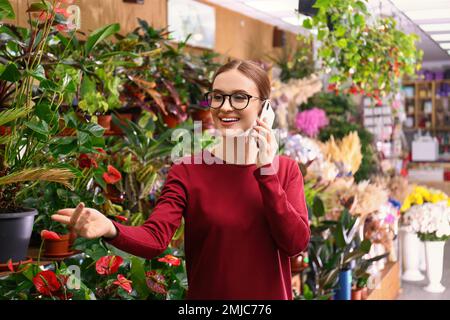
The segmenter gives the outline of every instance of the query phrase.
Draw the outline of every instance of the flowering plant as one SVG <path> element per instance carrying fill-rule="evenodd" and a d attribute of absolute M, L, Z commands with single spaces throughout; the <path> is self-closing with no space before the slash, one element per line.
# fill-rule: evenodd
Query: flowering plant
<path fill-rule="evenodd" d="M 294 159 L 298 162 L 305 164 L 312 161 L 317 158 L 320 154 L 320 149 L 318 145 L 312 140 L 302 136 L 300 134 L 296 134 L 287 137 L 287 140 L 284 146 L 284 154 Z"/>
<path fill-rule="evenodd" d="M 296 127 L 310 137 L 316 137 L 318 134 L 321 128 L 325 127 L 329 123 L 328 119 L 324 110 L 314 107 L 314 108 L 297 113 L 296 118 Z"/>
<path fill-rule="evenodd" d="M 428 202 L 421 205 L 414 205 L 405 213 L 403 217 L 407 224 L 407 228 L 411 231 L 418 233 L 419 238 L 423 241 L 440 241 L 450 239 L 450 210 L 447 201 L 439 201 L 441 202 L 432 203 Z"/>
<path fill-rule="evenodd" d="M 439 190 L 423 187 L 425 186 L 415 186 L 412 192 L 405 199 L 401 208 L 401 211 L 404 212 L 410 209 L 414 205 L 421 205 L 428 202 L 433 203 L 441 202 L 442 201 L 447 201 L 450 205 L 450 200 L 447 195 L 443 192 Z"/>

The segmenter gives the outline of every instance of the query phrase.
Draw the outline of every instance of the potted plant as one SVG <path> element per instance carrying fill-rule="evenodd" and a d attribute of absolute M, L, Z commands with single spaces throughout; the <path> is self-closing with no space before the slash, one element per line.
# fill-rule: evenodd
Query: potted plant
<path fill-rule="evenodd" d="M 370 273 L 366 272 L 373 263 L 386 257 L 390 254 L 386 253 L 369 259 L 360 258 L 356 259 L 356 262 L 353 274 L 354 274 L 353 280 L 353 284 L 351 296 L 352 296 L 351 300 L 366 300 L 368 295 L 368 282 L 370 277 Z"/>
<path fill-rule="evenodd" d="M 61 93 L 70 82 L 68 77 L 65 82 L 56 83 L 46 78 L 42 63 L 45 59 L 45 48 L 49 34 L 60 24 L 65 23 L 62 14 L 56 12 L 56 1 L 48 2 L 32 3 L 28 9 L 31 14 L 38 13 L 38 20 L 31 20 L 30 29 L 20 29 L 19 33 L 13 32 L 14 27 L 2 26 L 2 39 L 8 39 L 0 44 L 0 56 L 8 58 L 6 64 L 1 68 L 0 87 L 8 88 L 2 92 L 2 108 L 0 112 L 0 125 L 6 125 L 12 130 L 9 134 L 1 137 L 0 148 L 0 230 L 1 237 L 0 246 L 0 264 L 9 260 L 20 261 L 25 259 L 32 229 L 34 217 L 38 212 L 34 209 L 26 209 L 21 203 L 21 196 L 26 189 L 31 187 L 38 181 L 56 182 L 70 187 L 70 179 L 74 177 L 72 172 L 46 155 L 49 140 L 59 131 L 57 110 L 61 102 Z M 26 45 L 20 42 L 20 38 L 25 34 L 27 38 Z M 9 6 L 1 6 L 8 11 L 9 16 L 14 14 Z M 11 50 L 15 50 L 15 54 L 11 55 Z"/>
<path fill-rule="evenodd" d="M 417 49 L 415 43 L 418 39 L 417 35 L 404 33 L 396 28 L 395 20 L 391 17 L 374 19 L 370 24 L 371 15 L 366 6 L 367 1 L 347 0 L 332 0 L 328 1 L 316 1 L 313 6 L 317 11 L 314 17 L 305 19 L 302 26 L 308 29 L 316 28 L 318 33 L 317 38 L 322 43 L 317 52 L 322 61 L 323 67 L 326 73 L 331 75 L 329 81 L 335 90 L 342 91 L 356 91 L 374 98 L 379 104 L 382 98 L 398 91 L 400 80 L 406 75 L 413 75 L 420 65 L 423 52 Z"/>

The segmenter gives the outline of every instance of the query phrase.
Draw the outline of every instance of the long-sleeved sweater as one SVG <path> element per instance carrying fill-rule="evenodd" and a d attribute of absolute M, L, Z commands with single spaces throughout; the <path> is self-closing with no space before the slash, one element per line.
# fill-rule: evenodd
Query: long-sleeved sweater
<path fill-rule="evenodd" d="M 120 249 L 135 255 L 150 259 L 160 254 L 166 249 L 183 216 L 185 219 L 185 248 L 188 288 L 187 299 L 292 299 L 290 257 L 299 254 L 307 248 L 310 236 L 310 232 L 301 171 L 295 161 L 285 156 L 278 156 L 278 171 L 274 164 L 266 165 L 258 169 L 255 164 L 244 165 L 223 163 L 207 164 L 201 159 L 208 151 L 190 157 L 191 163 L 173 163 L 153 212 L 143 226 L 133 227 L 114 222 L 119 235 L 106 241 Z M 262 174 L 261 169 L 271 170 L 276 174 Z M 200 164 L 194 163 L 194 156 L 201 160 Z"/>

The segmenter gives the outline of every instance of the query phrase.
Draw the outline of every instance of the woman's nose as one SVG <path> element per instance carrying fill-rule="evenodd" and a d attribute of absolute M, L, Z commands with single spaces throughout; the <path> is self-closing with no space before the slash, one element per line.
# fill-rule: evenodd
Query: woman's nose
<path fill-rule="evenodd" d="M 225 100 L 221 108 L 223 112 L 224 111 L 233 111 L 233 109 L 230 103 L 230 97 L 225 97 Z"/>

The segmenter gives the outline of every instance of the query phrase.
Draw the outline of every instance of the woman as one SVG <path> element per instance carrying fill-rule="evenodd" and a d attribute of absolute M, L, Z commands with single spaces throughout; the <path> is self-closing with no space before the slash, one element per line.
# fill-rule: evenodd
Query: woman
<path fill-rule="evenodd" d="M 272 131 L 265 122 L 257 119 L 263 104 L 270 96 L 270 82 L 266 72 L 252 61 L 231 61 L 218 69 L 213 79 L 212 91 L 206 95 L 211 111 L 215 127 L 222 135 L 220 142 L 212 151 L 203 151 L 201 155 L 215 157 L 219 163 L 207 164 L 202 160 L 200 164 L 180 162 L 172 164 L 160 196 L 150 217 L 141 227 L 125 226 L 109 219 L 95 209 L 85 208 L 81 203 L 77 208 L 60 210 L 52 218 L 73 228 L 79 236 L 91 239 L 101 237 L 117 248 L 135 255 L 150 259 L 162 253 L 168 246 L 184 215 L 185 221 L 185 245 L 186 265 L 189 288 L 186 299 L 292 299 L 290 257 L 298 254 L 305 250 L 309 241 L 310 233 L 301 172 L 295 161 L 287 157 L 276 155 L 277 144 Z M 238 150 L 237 155 L 245 155 L 244 164 L 238 164 L 239 159 L 235 159 L 237 144 L 226 143 L 231 135 L 235 140 L 244 139 L 246 148 L 243 153 Z M 253 128 L 251 136 L 255 138 L 260 148 L 257 158 L 248 147 L 250 140 L 246 134 L 235 134 Z M 266 169 L 273 174 L 263 173 L 260 169 Z"/>

